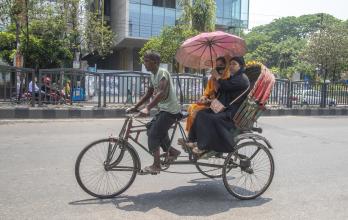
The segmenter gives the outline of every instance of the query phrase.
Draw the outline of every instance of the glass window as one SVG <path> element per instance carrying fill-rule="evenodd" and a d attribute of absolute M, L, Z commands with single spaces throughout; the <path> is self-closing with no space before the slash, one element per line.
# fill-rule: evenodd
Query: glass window
<path fill-rule="evenodd" d="M 141 5 L 141 11 L 140 28 L 140 36 L 146 38 L 151 36 L 151 32 L 152 14 L 152 6 L 145 5 Z"/>
<path fill-rule="evenodd" d="M 130 0 L 130 3 L 140 3 L 140 0 Z"/>
<path fill-rule="evenodd" d="M 129 35 L 132 36 L 139 36 L 140 17 L 140 5 L 138 4 L 130 4 L 130 9 L 129 26 Z"/>
<path fill-rule="evenodd" d="M 180 0 L 176 1 L 176 9 L 182 9 L 180 2 Z"/>
<path fill-rule="evenodd" d="M 174 0 L 164 0 L 164 7 L 169 8 L 175 8 L 176 6 L 176 1 Z"/>
<path fill-rule="evenodd" d="M 152 35 L 155 36 L 159 35 L 160 32 L 163 27 L 164 21 L 164 8 L 162 7 L 155 7 L 154 5 L 153 10 L 153 18 L 152 31 Z"/>
<path fill-rule="evenodd" d="M 219 17 L 223 17 L 223 0 L 216 0 L 216 16 Z"/>
<path fill-rule="evenodd" d="M 175 11 L 174 9 L 170 9 L 166 8 L 165 10 L 165 14 L 164 18 L 165 18 L 164 24 L 168 26 L 172 26 L 175 25 Z"/>
<path fill-rule="evenodd" d="M 176 6 L 176 1 L 174 0 L 153 0 L 152 5 L 153 3 L 153 6 L 163 7 L 170 8 L 175 8 Z"/>
<path fill-rule="evenodd" d="M 106 16 L 110 16 L 111 13 L 110 12 L 111 7 L 110 0 L 104 0 L 104 15 Z"/>
<path fill-rule="evenodd" d="M 179 20 L 183 13 L 183 10 L 176 10 L 176 20 Z"/>
<path fill-rule="evenodd" d="M 143 4 L 152 5 L 152 2 L 154 1 L 150 0 L 141 0 L 142 5 Z"/>
<path fill-rule="evenodd" d="M 233 9 L 232 12 L 232 18 L 239 19 L 240 19 L 241 14 L 240 10 L 241 8 L 241 0 L 237 0 L 233 2 L 232 9 Z"/>
<path fill-rule="evenodd" d="M 241 20 L 243 20 L 243 21 L 248 23 L 249 18 L 249 0 L 241 0 Z M 247 29 L 248 25 L 247 23 L 246 27 Z"/>
<path fill-rule="evenodd" d="M 223 23 L 223 18 L 217 17 L 216 18 L 216 24 L 222 25 Z"/>
<path fill-rule="evenodd" d="M 223 21 L 223 25 L 230 26 L 232 26 L 232 19 L 230 18 L 224 18 Z"/>
<path fill-rule="evenodd" d="M 154 6 L 163 7 L 164 3 L 163 5 L 164 1 L 163 3 L 164 0 L 153 0 L 153 4 Z"/>
<path fill-rule="evenodd" d="M 223 17 L 226 18 L 232 18 L 232 10 L 233 0 L 224 0 L 224 8 L 223 12 L 224 10 Z"/>

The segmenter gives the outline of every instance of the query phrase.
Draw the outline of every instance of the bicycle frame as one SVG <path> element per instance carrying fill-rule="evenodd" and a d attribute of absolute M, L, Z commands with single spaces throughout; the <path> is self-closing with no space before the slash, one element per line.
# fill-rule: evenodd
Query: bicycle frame
<path fill-rule="evenodd" d="M 119 141 L 127 142 L 131 140 L 138 146 L 142 148 L 144 151 L 151 155 L 152 155 L 150 151 L 143 144 L 139 142 L 139 138 L 140 134 L 147 131 L 146 127 L 146 123 L 142 121 L 137 119 L 133 116 L 129 116 L 126 118 L 118 137 Z M 172 165 L 177 164 L 186 165 L 188 164 L 220 168 L 224 166 L 215 164 L 198 162 L 196 156 L 195 158 L 191 150 L 192 149 L 187 149 L 188 156 L 188 160 L 184 160 L 167 162 L 166 165 Z M 187 136 L 181 123 L 181 119 L 177 119 L 171 127 L 172 131 L 170 134 L 170 143 L 172 143 L 175 134 L 178 128 L 181 136 L 187 142 Z M 113 154 L 116 149 L 116 145 L 111 151 L 111 156 L 108 152 L 111 160 Z M 134 120 L 141 123 L 141 125 L 133 125 Z M 113 164 L 117 163 L 115 161 Z"/>

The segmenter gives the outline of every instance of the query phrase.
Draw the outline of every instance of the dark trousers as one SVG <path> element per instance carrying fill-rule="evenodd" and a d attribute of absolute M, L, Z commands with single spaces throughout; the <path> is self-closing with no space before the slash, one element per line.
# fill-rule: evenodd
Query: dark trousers
<path fill-rule="evenodd" d="M 146 125 L 147 129 L 148 141 L 148 146 L 151 153 L 155 152 L 160 146 L 162 148 L 164 152 L 167 152 L 170 146 L 171 142 L 170 137 L 169 139 L 168 131 L 173 124 L 176 120 L 176 119 L 180 117 L 180 113 L 176 114 L 172 114 L 164 111 L 160 111 L 159 113 L 155 115 L 153 119 Z"/>

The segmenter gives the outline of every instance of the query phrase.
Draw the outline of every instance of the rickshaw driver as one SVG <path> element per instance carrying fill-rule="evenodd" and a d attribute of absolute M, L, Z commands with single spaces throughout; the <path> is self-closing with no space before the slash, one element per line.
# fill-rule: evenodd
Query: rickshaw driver
<path fill-rule="evenodd" d="M 144 63 L 146 70 L 151 72 L 150 84 L 148 89 L 145 94 L 135 106 L 126 110 L 127 114 L 136 110 L 153 96 L 149 103 L 140 112 L 140 116 L 148 116 L 152 107 L 158 106 L 159 110 L 159 113 L 155 115 L 153 119 L 147 124 L 148 146 L 150 151 L 154 157 L 153 165 L 145 167 L 142 171 L 144 173 L 158 174 L 161 170 L 160 157 L 160 146 L 164 152 L 169 152 L 168 160 L 175 160 L 182 153 L 170 146 L 170 139 L 168 134 L 168 130 L 176 120 L 176 119 L 181 117 L 180 108 L 173 86 L 172 80 L 169 71 L 159 67 L 160 61 L 160 55 L 156 52 L 147 51 L 144 56 Z"/>

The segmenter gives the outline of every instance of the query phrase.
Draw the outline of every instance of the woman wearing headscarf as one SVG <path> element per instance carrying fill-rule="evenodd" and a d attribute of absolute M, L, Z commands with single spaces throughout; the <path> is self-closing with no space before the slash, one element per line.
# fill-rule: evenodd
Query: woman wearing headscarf
<path fill-rule="evenodd" d="M 199 101 L 196 103 L 192 104 L 189 106 L 187 111 L 189 115 L 186 121 L 186 131 L 189 132 L 194 120 L 196 115 L 198 111 L 209 108 L 210 102 L 212 99 L 216 98 L 216 95 L 218 90 L 217 85 L 217 81 L 214 75 L 212 74 L 217 73 L 217 75 L 221 76 L 221 79 L 228 79 L 230 76 L 229 66 L 225 64 L 227 63 L 225 58 L 223 57 L 218 57 L 216 60 L 216 68 L 212 70 L 211 75 L 211 76 L 208 81 L 202 97 L 200 97 Z"/>
<path fill-rule="evenodd" d="M 232 120 L 234 115 L 247 96 L 250 84 L 248 79 L 244 72 L 245 63 L 243 57 L 232 57 L 229 62 L 230 78 L 224 79 L 216 73 L 213 73 L 217 83 L 217 91 L 216 98 L 226 107 L 223 112 L 215 113 L 210 109 L 202 110 L 198 112 L 189 132 L 189 142 L 185 145 L 192 148 L 194 153 L 201 154 L 208 150 L 213 150 L 217 152 L 229 152 L 233 150 L 234 142 L 232 132 L 235 128 Z M 233 104 L 230 103 L 234 100 Z"/>

